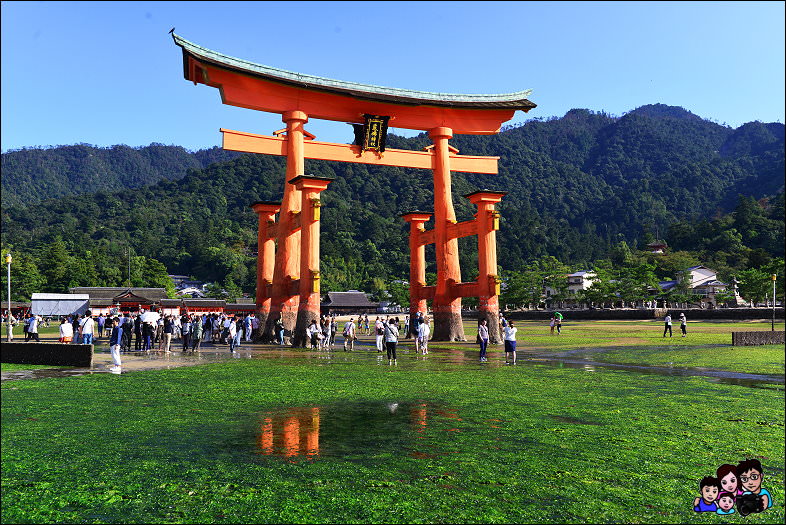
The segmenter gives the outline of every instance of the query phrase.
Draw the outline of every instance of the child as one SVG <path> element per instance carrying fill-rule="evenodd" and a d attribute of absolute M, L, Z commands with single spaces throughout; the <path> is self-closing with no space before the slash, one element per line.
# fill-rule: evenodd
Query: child
<path fill-rule="evenodd" d="M 701 496 L 694 499 L 694 511 L 699 512 L 717 512 L 717 505 L 715 502 L 720 491 L 720 484 L 717 478 L 708 476 L 702 479 L 700 483 L 700 490 Z"/>
<path fill-rule="evenodd" d="M 716 513 L 720 515 L 727 515 L 735 513 L 735 510 L 733 509 L 735 497 L 732 493 L 728 492 L 721 492 L 716 500 L 718 508 Z"/>

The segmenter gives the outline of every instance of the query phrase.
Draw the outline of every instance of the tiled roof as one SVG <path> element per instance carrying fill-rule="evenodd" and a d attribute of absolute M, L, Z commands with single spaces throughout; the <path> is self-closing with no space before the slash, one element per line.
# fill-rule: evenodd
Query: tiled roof
<path fill-rule="evenodd" d="M 373 307 L 377 307 L 379 303 L 371 302 L 365 293 L 358 291 L 350 291 L 346 292 L 328 292 L 328 300 L 325 304 L 325 306 L 334 307 L 361 307 L 366 308 Z"/>
<path fill-rule="evenodd" d="M 161 299 L 159 303 L 162 306 L 180 306 L 181 302 L 181 299 Z"/>
<path fill-rule="evenodd" d="M 129 293 L 139 297 L 154 301 L 167 298 L 166 290 L 163 288 L 145 288 L 141 287 L 137 288 L 119 287 L 77 287 L 68 289 L 71 294 L 85 294 L 89 295 L 91 299 L 96 299 L 100 298 L 113 299 L 118 296 L 125 295 Z"/>
<path fill-rule="evenodd" d="M 184 306 L 193 307 L 223 307 L 227 304 L 225 300 L 213 299 L 192 299 L 184 298 L 182 301 Z"/>
<path fill-rule="evenodd" d="M 70 294 L 48 293 L 33 293 L 31 297 L 32 300 L 85 300 L 89 299 L 89 295 L 85 294 Z"/>
<path fill-rule="evenodd" d="M 711 280 L 698 285 L 697 287 L 702 286 L 700 287 L 709 286 L 727 286 L 729 285 L 718 280 Z"/>
<path fill-rule="evenodd" d="M 182 48 L 186 80 L 191 80 L 185 67 L 189 55 L 201 61 L 263 79 L 291 85 L 298 87 L 374 100 L 406 104 L 474 108 L 481 109 L 517 109 L 528 110 L 537 106 L 528 100 L 531 90 L 505 94 L 453 94 L 417 91 L 397 88 L 391 88 L 332 79 L 283 70 L 226 55 L 200 46 L 172 33 L 175 44 Z"/>

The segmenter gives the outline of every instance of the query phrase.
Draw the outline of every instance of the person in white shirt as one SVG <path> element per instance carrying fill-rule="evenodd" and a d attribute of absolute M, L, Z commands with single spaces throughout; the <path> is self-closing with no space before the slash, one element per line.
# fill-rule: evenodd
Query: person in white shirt
<path fill-rule="evenodd" d="M 93 343 L 94 332 L 95 326 L 95 322 L 91 316 L 91 311 L 88 309 L 85 313 L 85 317 L 80 321 L 80 325 L 79 330 L 82 339 L 81 343 L 86 345 Z"/>
<path fill-rule="evenodd" d="M 28 325 L 28 329 L 27 331 L 30 339 L 35 339 L 36 342 L 40 342 L 38 331 L 38 326 L 40 322 L 40 318 L 35 314 L 31 314 L 29 318 Z"/>
<path fill-rule="evenodd" d="M 398 327 L 394 319 L 392 319 L 384 326 L 384 332 L 385 342 L 389 364 L 393 364 L 397 363 L 396 347 L 399 336 L 399 332 Z"/>
<path fill-rule="evenodd" d="M 478 339 L 480 347 L 480 362 L 486 362 L 487 360 L 486 355 L 487 351 L 487 347 L 489 339 L 489 334 L 486 319 L 481 319 L 478 328 Z"/>
<path fill-rule="evenodd" d="M 356 331 L 356 328 L 352 318 L 345 324 L 343 333 L 344 339 L 344 351 L 346 351 L 349 344 L 349 351 L 353 351 Z"/>
<path fill-rule="evenodd" d="M 665 325 L 664 326 L 664 331 L 663 336 L 665 339 L 666 335 L 667 330 L 671 339 L 672 335 L 672 320 L 671 316 L 667 314 L 664 320 Z"/>
<path fill-rule="evenodd" d="M 247 343 L 251 340 L 252 328 L 252 316 L 249 312 L 244 319 L 244 338 Z"/>
<path fill-rule="evenodd" d="M 236 323 L 234 318 L 228 317 L 225 322 L 227 333 L 227 341 L 229 345 L 230 353 L 235 353 L 235 344 L 236 342 L 235 337 L 237 333 L 237 328 Z"/>
<path fill-rule="evenodd" d="M 61 323 L 59 327 L 59 343 L 71 343 L 73 339 L 73 326 L 66 317 L 61 318 Z"/>
<path fill-rule="evenodd" d="M 309 325 L 306 329 L 306 337 L 310 342 L 310 346 L 311 350 L 319 350 L 319 340 L 322 334 L 322 330 L 315 319 L 313 319 Z"/>
<path fill-rule="evenodd" d="M 507 363 L 509 354 L 512 354 L 512 363 L 515 364 L 516 362 L 516 336 L 517 328 L 514 327 L 514 323 L 512 321 L 508 321 L 504 329 L 504 343 L 505 349 L 506 361 Z"/>
<path fill-rule="evenodd" d="M 384 323 L 379 316 L 377 318 L 375 324 L 376 345 L 378 353 L 384 352 Z"/>
<path fill-rule="evenodd" d="M 420 351 L 422 355 L 428 354 L 428 342 L 430 334 L 429 317 L 424 317 L 420 322 L 418 326 L 417 340 Z"/>

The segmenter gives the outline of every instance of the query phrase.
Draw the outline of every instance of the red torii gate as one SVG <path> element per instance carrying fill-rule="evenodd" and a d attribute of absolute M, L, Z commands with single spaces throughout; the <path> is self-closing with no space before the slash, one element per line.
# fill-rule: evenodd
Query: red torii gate
<path fill-rule="evenodd" d="M 328 187 L 330 179 L 305 175 L 305 158 L 426 169 L 434 171 L 434 230 L 426 231 L 424 225 L 432 215 L 416 211 L 402 216 L 410 225 L 410 315 L 426 311 L 426 300 L 433 300 L 434 340 L 465 340 L 461 316 L 461 297 L 478 296 L 480 315 L 489 321 L 491 341 L 498 342 L 498 310 L 499 278 L 497 274 L 496 242 L 499 214 L 494 208 L 505 192 L 481 191 L 465 196 L 478 207 L 475 219 L 457 224 L 451 196 L 451 171 L 496 174 L 498 157 L 463 156 L 447 142 L 455 134 L 493 134 L 519 110 L 528 111 L 537 106 L 527 99 L 530 91 L 493 95 L 455 95 L 404 90 L 340 81 L 290 72 L 223 55 L 190 42 L 172 32 L 175 43 L 182 48 L 185 79 L 218 88 L 224 104 L 280 114 L 287 127 L 268 136 L 223 129 L 223 149 L 288 157 L 283 202 L 258 202 L 251 205 L 259 217 L 257 287 L 256 301 L 262 339 L 271 337 L 274 323 L 280 316 L 293 344 L 300 345 L 305 341 L 305 327 L 320 316 L 319 259 L 319 193 Z M 422 152 L 396 149 L 369 150 L 364 146 L 320 142 L 303 128 L 310 117 L 359 124 L 366 116 L 386 116 L 394 127 L 426 131 L 435 143 Z M 461 283 L 457 238 L 478 235 L 479 275 L 475 282 Z M 437 285 L 425 286 L 425 245 L 434 243 L 436 249 Z"/>

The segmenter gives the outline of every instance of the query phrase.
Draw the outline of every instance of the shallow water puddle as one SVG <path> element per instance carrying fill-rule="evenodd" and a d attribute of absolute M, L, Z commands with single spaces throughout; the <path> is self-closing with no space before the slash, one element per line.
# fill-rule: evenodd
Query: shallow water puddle
<path fill-rule="evenodd" d="M 520 361 L 547 365 L 552 366 L 580 369 L 593 373 L 598 368 L 631 371 L 647 375 L 680 376 L 694 376 L 703 377 L 716 382 L 756 388 L 769 384 L 784 385 L 784 377 L 776 375 L 752 374 L 703 368 L 681 368 L 658 366 L 623 364 L 596 361 L 558 358 L 559 359 L 530 357 Z"/>
<path fill-rule="evenodd" d="M 411 402 L 391 402 L 349 403 L 333 406 L 289 407 L 264 413 L 260 418 L 255 452 L 261 455 L 289 458 L 350 457 L 361 457 L 371 454 L 407 454 L 411 457 L 425 459 L 441 455 L 435 450 L 423 451 L 418 439 L 426 439 L 428 430 L 458 431 L 452 425 L 454 421 L 461 421 L 454 410 L 442 408 L 436 404 L 419 401 Z"/>

